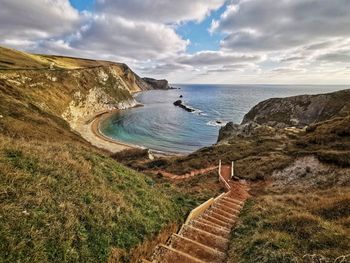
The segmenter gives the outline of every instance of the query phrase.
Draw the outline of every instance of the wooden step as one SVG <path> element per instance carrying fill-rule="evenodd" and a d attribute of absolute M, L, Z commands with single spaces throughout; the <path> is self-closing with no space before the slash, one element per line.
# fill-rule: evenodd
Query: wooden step
<path fill-rule="evenodd" d="M 213 234 L 224 237 L 224 238 L 228 238 L 230 233 L 230 231 L 225 230 L 219 227 L 213 226 L 209 224 L 202 223 L 197 221 L 193 221 L 189 223 L 191 224 L 190 225 L 202 230 L 206 231 Z"/>
<path fill-rule="evenodd" d="M 231 208 L 234 209 L 240 210 L 242 208 L 241 206 L 234 203 L 232 203 L 226 200 L 222 199 L 220 202 L 220 204 L 222 204 Z"/>
<path fill-rule="evenodd" d="M 214 217 L 208 214 L 205 214 L 201 216 L 201 219 L 204 219 L 217 224 L 229 229 L 231 229 L 232 225 L 227 222 L 223 221 L 220 219 Z"/>
<path fill-rule="evenodd" d="M 230 213 L 224 210 L 217 207 L 212 207 L 211 210 L 212 211 L 222 215 L 229 218 L 236 218 L 237 216 L 237 214 Z"/>
<path fill-rule="evenodd" d="M 152 262 L 159 263 L 207 263 L 203 261 L 194 257 L 189 254 L 183 252 L 168 246 L 164 245 L 160 245 L 157 252 L 158 256 L 158 258 Z"/>
<path fill-rule="evenodd" d="M 208 214 L 209 215 L 213 217 L 218 219 L 227 223 L 232 227 L 232 226 L 236 221 L 233 217 L 231 218 L 225 216 L 214 211 L 209 211 Z"/>
<path fill-rule="evenodd" d="M 233 198 L 231 198 L 226 196 L 221 199 L 235 204 L 236 204 L 240 206 L 242 206 L 242 205 L 244 202 L 240 200 Z"/>
<path fill-rule="evenodd" d="M 194 220 L 193 221 L 193 222 L 197 222 L 206 224 L 211 225 L 215 227 L 217 227 L 229 232 L 230 232 L 230 228 L 225 227 L 214 222 L 209 221 L 203 218 L 198 218 Z"/>
<path fill-rule="evenodd" d="M 241 212 L 239 210 L 226 205 L 223 203 L 217 203 L 212 207 L 218 208 L 224 210 L 229 213 L 232 214 L 237 215 Z"/>
<path fill-rule="evenodd" d="M 179 235 L 181 235 L 189 239 L 191 239 L 204 245 L 217 249 L 222 252 L 225 252 L 228 246 L 228 239 L 215 235 L 197 228 L 188 225 L 184 225 L 180 231 Z"/>
<path fill-rule="evenodd" d="M 175 249 L 183 252 L 189 254 L 194 257 L 204 261 L 208 263 L 223 263 L 226 257 L 226 254 L 207 246 L 188 238 L 181 236 L 177 234 L 173 234 L 171 238 L 171 247 L 175 248 Z"/>

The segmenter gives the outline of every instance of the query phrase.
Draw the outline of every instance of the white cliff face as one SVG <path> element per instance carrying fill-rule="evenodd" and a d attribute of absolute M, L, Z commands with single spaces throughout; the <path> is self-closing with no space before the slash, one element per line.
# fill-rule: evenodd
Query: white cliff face
<path fill-rule="evenodd" d="M 76 92 L 73 96 L 75 98 L 71 102 L 66 110 L 62 115 L 63 118 L 70 123 L 71 127 L 74 129 L 79 122 L 84 121 L 93 117 L 97 114 L 100 113 L 118 109 L 125 109 L 136 106 L 137 102 L 133 99 L 130 99 L 122 101 L 116 102 L 114 97 L 113 98 L 102 89 L 96 87 L 91 89 L 90 89 L 87 95 L 83 96 L 80 91 Z"/>
<path fill-rule="evenodd" d="M 46 112 L 61 117 L 68 122 L 71 128 L 81 134 L 82 127 L 87 125 L 88 121 L 100 114 L 115 110 L 122 110 L 136 106 L 137 102 L 133 99 L 132 94 L 143 90 L 150 89 L 145 82 L 124 64 L 110 64 L 108 65 L 97 65 L 93 67 L 72 68 L 60 69 L 27 70 L 19 72 L 10 70 L 5 72 L 0 72 L 0 80 L 6 83 L 10 86 L 18 89 L 29 98 L 30 103 Z"/>
<path fill-rule="evenodd" d="M 120 73 L 113 67 L 106 68 L 99 68 L 95 72 L 94 83 L 90 83 L 93 87 L 87 90 L 88 86 L 79 89 L 72 95 L 72 100 L 61 116 L 70 124 L 73 129 L 77 129 L 77 127 L 88 120 L 90 120 L 98 114 L 118 109 L 125 109 L 133 107 L 137 105 L 137 102 L 132 98 L 130 89 L 128 84 L 120 77 Z M 77 72 L 72 73 L 73 78 L 81 78 L 80 73 L 76 76 Z"/>

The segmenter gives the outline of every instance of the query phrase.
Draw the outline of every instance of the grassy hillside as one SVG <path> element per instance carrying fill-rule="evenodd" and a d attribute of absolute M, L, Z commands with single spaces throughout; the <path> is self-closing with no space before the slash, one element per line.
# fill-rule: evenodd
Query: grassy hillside
<path fill-rule="evenodd" d="M 131 86 L 136 82 L 129 82 L 124 73 L 119 75 L 119 65 L 100 67 L 99 63 L 77 59 L 46 56 L 35 56 L 11 50 L 1 49 L 0 60 L 9 67 L 46 67 L 51 60 L 60 61 L 63 70 L 16 70 L 12 69 L 0 70 L 0 262 L 134 262 L 139 257 L 152 251 L 152 239 L 164 237 L 163 231 L 170 228 L 172 232 L 192 208 L 221 191 L 214 174 L 192 180 L 186 184 L 173 185 L 155 176 L 145 175 L 125 167 L 110 157 L 108 153 L 93 147 L 81 138 L 61 116 L 70 104 L 81 110 L 89 110 L 84 101 L 99 103 L 98 96 L 91 101 L 91 89 L 104 92 L 113 103 L 130 97 Z M 70 69 L 77 66 L 81 67 L 83 62 L 84 67 L 91 63 L 98 68 L 88 68 Z M 201 191 L 203 181 L 210 185 L 211 190 Z"/>
<path fill-rule="evenodd" d="M 35 54 L 31 54 L 8 48 L 0 47 L 1 54 L 0 57 L 0 69 L 49 69 L 51 65 L 55 68 L 66 69 L 74 69 L 86 67 L 107 66 L 113 63 L 102 61 L 84 59 L 67 57 L 59 56 L 52 56 Z"/>
<path fill-rule="evenodd" d="M 186 157 L 156 160 L 146 163 L 138 163 L 133 160 L 133 166 L 147 170 L 155 167 L 178 173 L 182 170 L 189 170 L 206 165 L 215 164 L 219 158 L 225 163 L 236 160 L 235 170 L 236 176 L 252 180 L 252 197 L 245 206 L 244 211 L 232 236 L 228 262 L 264 262 L 268 263 L 275 262 L 349 262 L 350 258 L 350 161 L 350 116 L 333 118 L 329 120 L 311 125 L 305 130 L 274 129 L 262 127 L 256 130 L 249 136 L 245 137 L 239 136 L 230 138 L 218 145 L 200 150 Z"/>
<path fill-rule="evenodd" d="M 229 262 L 310 262 L 306 255 L 313 254 L 333 261 L 336 257 L 348 254 L 350 241 L 349 207 L 350 195 L 350 117 L 338 117 L 311 125 L 305 130 L 276 129 L 263 126 L 256 130 L 249 136 L 237 136 L 184 157 L 162 158 L 150 161 L 142 154 L 129 152 L 113 155 L 93 147 L 71 128 L 75 123 L 112 106 L 131 99 L 131 93 L 142 89 L 137 76 L 125 65 L 106 62 L 52 56 L 32 55 L 0 47 L 0 257 L 0 262 L 134 262 L 137 258 L 151 252 L 158 239 L 167 237 L 166 231 L 173 231 L 193 207 L 222 191 L 215 172 L 180 183 L 172 183 L 149 171 L 161 169 L 179 174 L 216 164 L 219 158 L 225 163 L 236 161 L 235 175 L 253 182 L 253 196 L 245 208 L 237 229 L 233 234 Z M 49 70 L 53 62 L 56 70 Z"/>
<path fill-rule="evenodd" d="M 182 213 L 175 203 L 161 192 L 152 180 L 120 165 L 103 154 L 92 151 L 87 147 L 63 143 L 52 143 L 39 141 L 13 140 L 1 136 L 0 155 L 0 184 L 3 191 L 1 196 L 0 259 L 9 262 L 19 261 L 24 262 L 40 261 L 65 262 L 79 261 L 86 262 L 106 261 L 112 247 L 124 249 L 129 249 L 138 244 L 147 237 L 157 234 L 168 224 L 181 220 Z"/>
<path fill-rule="evenodd" d="M 1 135 L 0 139 L 0 200 L 0 262 L 106 262 L 109 257 L 117 258 L 129 262 L 130 250 L 146 240 L 153 238 L 169 225 L 182 222 L 189 210 L 221 190 L 215 181 L 211 191 L 201 191 L 202 183 L 216 179 L 216 175 L 197 181 L 193 181 L 183 185 L 173 186 L 166 182 L 138 173 L 119 164 L 108 156 L 82 143 L 69 141 L 54 142 L 19 138 L 15 139 Z M 113 254 L 112 250 L 119 252 Z"/>
<path fill-rule="evenodd" d="M 303 165 L 298 163 L 292 172 L 286 174 L 282 173 L 274 178 L 273 183 L 263 187 L 261 183 L 256 190 L 255 195 L 245 207 L 237 228 L 232 235 L 229 262 L 336 262 L 349 262 L 350 240 L 350 169 L 340 169 L 336 166 L 325 167 L 320 169 L 323 165 L 319 164 L 313 168 L 310 164 Z"/>

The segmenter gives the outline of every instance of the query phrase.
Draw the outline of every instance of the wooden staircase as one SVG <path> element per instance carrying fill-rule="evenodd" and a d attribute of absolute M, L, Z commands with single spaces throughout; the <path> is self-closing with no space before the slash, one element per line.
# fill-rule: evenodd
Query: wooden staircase
<path fill-rule="evenodd" d="M 157 247 L 150 261 L 145 260 L 144 262 L 151 263 L 220 263 L 225 262 L 229 245 L 229 239 L 231 231 L 234 227 L 240 211 L 249 195 L 248 193 L 249 187 L 245 182 L 231 181 L 231 170 L 230 166 L 222 167 L 220 162 L 219 174 L 228 191 L 217 198 L 198 216 L 187 220 L 178 233 L 174 233 L 169 239 L 166 244 L 162 244 Z"/>

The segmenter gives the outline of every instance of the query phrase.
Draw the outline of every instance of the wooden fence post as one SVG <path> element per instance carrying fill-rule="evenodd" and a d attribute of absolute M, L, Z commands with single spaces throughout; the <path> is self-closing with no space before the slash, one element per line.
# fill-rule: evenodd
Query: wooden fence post
<path fill-rule="evenodd" d="M 231 178 L 234 178 L 235 174 L 234 163 L 234 161 L 232 161 L 231 168 Z"/>

